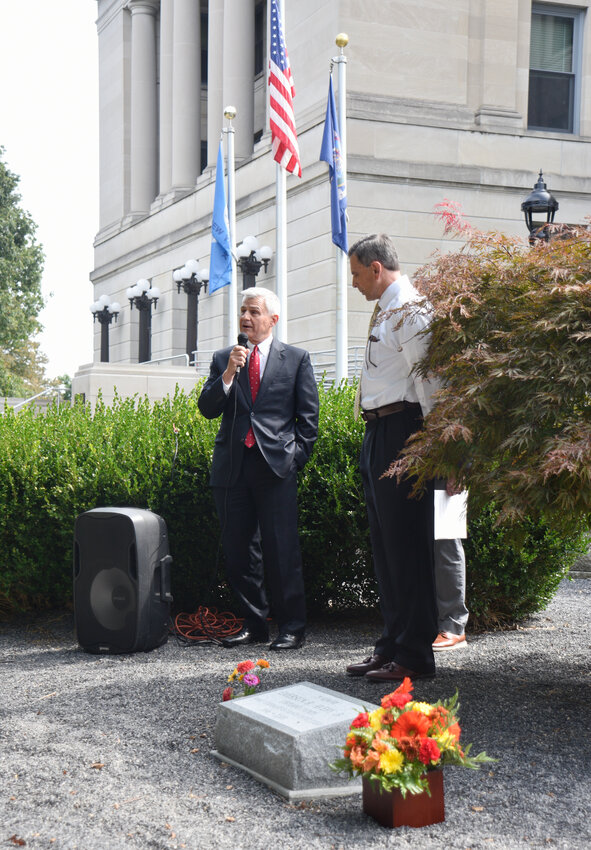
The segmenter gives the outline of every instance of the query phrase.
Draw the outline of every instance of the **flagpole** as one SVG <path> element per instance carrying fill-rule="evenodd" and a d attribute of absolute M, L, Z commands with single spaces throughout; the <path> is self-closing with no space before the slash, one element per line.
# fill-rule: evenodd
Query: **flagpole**
<path fill-rule="evenodd" d="M 234 142 L 235 130 L 231 123 L 237 113 L 235 106 L 226 106 L 224 110 L 224 116 L 230 124 L 222 130 L 227 139 L 227 151 L 228 215 L 230 244 L 232 271 L 229 291 L 228 344 L 234 345 L 237 338 L 238 329 L 237 280 L 237 272 L 235 247 L 236 243 L 235 190 L 235 165 Z"/>
<path fill-rule="evenodd" d="M 348 380 L 348 309 L 347 286 L 347 256 L 343 250 L 336 246 L 336 274 L 337 278 L 336 287 L 336 384 Z M 340 49 L 340 54 L 332 60 L 338 67 L 338 117 L 342 164 L 342 168 L 346 184 L 347 178 L 346 104 L 346 70 L 347 58 L 344 54 L 344 48 L 348 43 L 348 36 L 344 33 L 339 33 L 334 41 Z"/>
<path fill-rule="evenodd" d="M 281 308 L 278 324 L 278 335 L 281 340 L 287 343 L 287 221 L 286 209 L 287 205 L 286 196 L 286 172 L 280 165 L 276 163 L 276 286 Z"/>
<path fill-rule="evenodd" d="M 286 188 L 287 178 L 286 171 L 276 162 L 276 289 L 280 304 L 280 315 L 277 326 L 278 337 L 284 342 L 288 342 L 287 326 L 288 322 L 287 299 L 287 205 Z M 285 0 L 279 0 L 279 7 L 282 24 L 285 29 Z"/>

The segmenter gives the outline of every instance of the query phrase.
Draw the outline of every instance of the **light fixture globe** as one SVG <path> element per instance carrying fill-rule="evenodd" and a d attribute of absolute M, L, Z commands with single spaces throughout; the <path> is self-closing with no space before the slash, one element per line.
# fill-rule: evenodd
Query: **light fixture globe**
<path fill-rule="evenodd" d="M 194 259 L 190 259 L 185 262 L 185 268 L 189 271 L 190 275 L 198 275 L 199 266 L 198 261 Z"/>

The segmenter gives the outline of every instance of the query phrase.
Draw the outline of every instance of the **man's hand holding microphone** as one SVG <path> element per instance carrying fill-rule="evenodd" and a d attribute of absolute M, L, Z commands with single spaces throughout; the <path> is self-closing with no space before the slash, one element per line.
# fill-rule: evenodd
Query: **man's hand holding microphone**
<path fill-rule="evenodd" d="M 237 344 L 231 351 L 227 367 L 222 376 L 223 381 L 227 385 L 232 384 L 235 375 L 239 374 L 241 368 L 246 365 L 248 353 L 247 343 L 248 339 L 247 335 L 239 332 Z"/>

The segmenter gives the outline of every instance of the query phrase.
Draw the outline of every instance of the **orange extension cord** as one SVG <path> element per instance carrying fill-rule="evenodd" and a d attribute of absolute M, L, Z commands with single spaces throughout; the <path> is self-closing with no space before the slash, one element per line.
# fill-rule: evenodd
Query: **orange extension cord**
<path fill-rule="evenodd" d="M 236 634 L 242 627 L 243 619 L 237 617 L 231 612 L 218 613 L 217 609 L 200 606 L 194 614 L 179 613 L 171 625 L 171 631 L 181 643 L 192 644 L 196 642 L 204 642 L 221 643 L 222 639 Z"/>

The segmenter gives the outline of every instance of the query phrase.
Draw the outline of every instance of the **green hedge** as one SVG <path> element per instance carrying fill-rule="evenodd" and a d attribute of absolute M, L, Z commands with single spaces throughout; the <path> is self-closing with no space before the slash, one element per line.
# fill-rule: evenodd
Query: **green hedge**
<path fill-rule="evenodd" d="M 117 399 L 109 408 L 100 402 L 93 413 L 88 405 L 52 407 L 42 416 L 29 409 L 0 416 L 0 554 L 4 562 L 0 577 L 0 613 L 8 614 L 71 605 L 72 588 L 71 565 L 74 521 L 79 513 L 100 506 L 135 506 L 150 509 L 166 519 L 173 562 L 173 589 L 176 610 L 193 611 L 201 604 L 228 605 L 232 600 L 223 579 L 223 561 L 219 548 L 219 528 L 208 483 L 208 468 L 218 422 L 205 420 L 198 411 L 195 396 L 178 393 L 171 399 L 156 403 L 135 399 Z M 321 391 L 320 434 L 312 459 L 300 476 L 300 525 L 308 602 L 311 611 L 346 610 L 376 605 L 377 601 L 361 482 L 357 465 L 363 425 L 352 418 L 354 388 L 343 386 Z M 579 538 L 560 539 L 540 525 L 524 524 L 521 546 L 512 545 L 494 525 L 495 512 L 493 507 L 470 521 L 468 580 L 469 605 L 479 623 L 511 622 L 545 606 L 569 563 L 581 549 Z"/>

